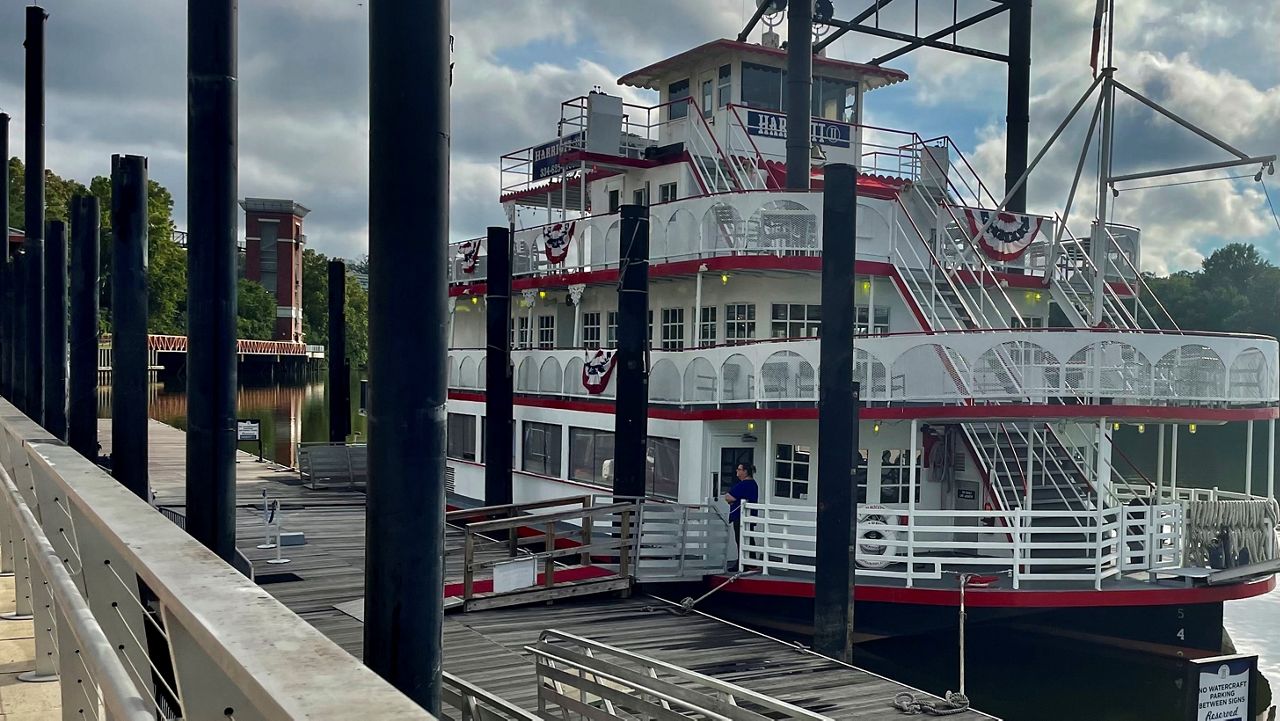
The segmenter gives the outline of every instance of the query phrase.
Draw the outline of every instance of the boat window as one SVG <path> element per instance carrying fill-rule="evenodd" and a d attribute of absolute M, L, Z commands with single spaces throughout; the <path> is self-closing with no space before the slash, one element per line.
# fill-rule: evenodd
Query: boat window
<path fill-rule="evenodd" d="M 659 185 L 660 203 L 674 202 L 677 198 L 677 183 L 668 183 Z"/>
<path fill-rule="evenodd" d="M 605 472 L 606 461 L 611 461 L 614 457 L 614 438 L 612 432 L 601 430 L 570 427 L 570 477 L 575 480 L 603 485 L 612 487 L 612 472 L 607 478 Z"/>
<path fill-rule="evenodd" d="M 731 88 L 732 66 L 728 64 L 719 67 L 718 74 L 718 89 L 717 91 L 718 97 L 717 107 L 726 107 L 731 101 Z"/>
<path fill-rule="evenodd" d="M 476 450 L 476 417 L 471 415 L 455 413 L 447 413 L 447 457 L 467 461 L 475 461 L 477 457 Z"/>
<path fill-rule="evenodd" d="M 540 349 L 555 349 L 555 315 L 540 315 L 538 318 L 538 342 L 537 347 Z"/>
<path fill-rule="evenodd" d="M 661 350 L 684 350 L 684 308 L 678 307 L 676 308 L 662 308 L 661 313 Z"/>
<path fill-rule="evenodd" d="M 863 504 L 867 502 L 868 469 L 869 449 L 860 449 L 856 461 L 856 466 L 854 476 L 857 490 L 856 497 L 857 503 Z"/>
<path fill-rule="evenodd" d="M 684 79 L 670 84 L 668 87 L 668 119 L 672 120 L 686 117 L 688 109 L 688 103 L 682 101 L 690 96 L 690 84 L 688 79 Z"/>
<path fill-rule="evenodd" d="M 606 346 L 611 349 L 617 347 L 617 338 L 618 316 L 617 311 L 609 311 L 607 314 L 607 327 Z"/>
<path fill-rule="evenodd" d="M 741 101 L 743 105 L 754 108 L 777 111 L 782 111 L 783 85 L 784 71 L 780 68 L 742 62 Z"/>
<path fill-rule="evenodd" d="M 755 304 L 743 303 L 739 304 L 729 304 L 725 306 L 726 311 L 725 316 L 726 341 L 731 344 L 739 344 L 755 338 Z"/>
<path fill-rule="evenodd" d="M 889 317 L 890 309 L 886 306 L 874 306 L 873 322 L 868 322 L 869 306 L 860 305 L 855 307 L 856 313 L 855 334 L 860 336 L 875 335 L 889 335 Z"/>
<path fill-rule="evenodd" d="M 584 348 L 593 349 L 601 348 L 601 312 L 588 312 L 582 314 L 582 343 Z"/>
<path fill-rule="evenodd" d="M 679 484 L 680 440 L 650 436 L 647 440 L 646 467 L 646 490 L 649 495 L 674 499 L 678 497 Z"/>
<path fill-rule="evenodd" d="M 707 347 L 716 345 L 717 339 L 717 306 L 701 307 L 700 324 L 700 346 Z"/>
<path fill-rule="evenodd" d="M 633 203 L 642 206 L 648 206 L 649 202 L 648 195 L 649 191 L 648 184 L 644 187 L 633 191 Z"/>
<path fill-rule="evenodd" d="M 811 462 L 811 448 L 807 446 L 788 444 L 777 444 L 775 448 L 774 483 L 774 497 L 803 500 L 809 499 L 810 466 Z"/>
<path fill-rule="evenodd" d="M 621 202 L 620 201 L 620 190 L 615 188 L 608 190 L 608 213 L 615 213 L 619 212 Z"/>
<path fill-rule="evenodd" d="M 561 425 L 524 421 L 523 428 L 522 470 L 547 476 L 556 477 L 561 476 Z"/>
<path fill-rule="evenodd" d="M 853 123 L 855 118 L 854 109 L 856 102 L 856 82 L 820 77 L 815 77 L 812 89 L 811 104 L 811 114 L 816 117 Z"/>
<path fill-rule="evenodd" d="M 880 503 L 908 503 L 910 482 L 911 455 L 909 450 L 883 450 L 881 459 Z M 920 485 L 923 479 L 922 452 L 918 449 L 915 456 L 916 474 L 916 503 L 920 501 Z"/>
<path fill-rule="evenodd" d="M 710 116 L 714 109 L 714 99 L 713 95 L 715 82 L 711 79 L 707 79 L 702 82 L 701 87 L 701 108 L 704 116 Z"/>
<path fill-rule="evenodd" d="M 526 315 L 512 319 L 510 324 L 511 330 L 511 344 L 513 349 L 527 348 L 531 347 L 530 343 L 529 326 L 529 319 Z"/>
<path fill-rule="evenodd" d="M 814 304 L 780 304 L 774 303 L 772 307 L 771 320 L 771 337 L 776 339 L 783 338 L 808 338 L 820 336 L 821 316 L 821 306 Z"/>

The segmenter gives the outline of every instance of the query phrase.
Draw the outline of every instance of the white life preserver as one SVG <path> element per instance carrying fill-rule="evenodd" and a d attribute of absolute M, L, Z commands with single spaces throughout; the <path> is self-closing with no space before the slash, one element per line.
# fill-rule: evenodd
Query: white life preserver
<path fill-rule="evenodd" d="M 892 557 L 897 555 L 897 547 L 885 545 L 882 541 L 896 541 L 900 535 L 882 520 L 859 521 L 857 535 L 859 556 L 875 556 L 879 558 L 858 558 L 856 562 L 858 566 L 871 569 L 879 569 L 884 568 L 894 562 Z"/>
<path fill-rule="evenodd" d="M 876 504 L 859 504 L 857 508 L 857 521 L 860 524 L 870 521 L 877 521 L 881 523 L 889 523 L 891 516 L 889 510 L 884 506 Z"/>

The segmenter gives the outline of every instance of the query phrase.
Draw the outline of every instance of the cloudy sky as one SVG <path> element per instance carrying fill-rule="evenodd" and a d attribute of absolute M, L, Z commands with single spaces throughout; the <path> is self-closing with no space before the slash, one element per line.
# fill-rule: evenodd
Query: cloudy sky
<path fill-rule="evenodd" d="M 471 237 L 503 219 L 497 201 L 499 155 L 554 136 L 559 101 L 582 94 L 597 84 L 612 89 L 621 74 L 713 38 L 735 36 L 753 5 L 752 0 L 477 0 L 453 3 L 457 66 L 453 90 L 452 237 Z M 367 250 L 367 0 L 255 0 L 240 3 L 240 196 L 292 197 L 313 209 L 306 227 L 312 245 L 329 254 L 355 256 Z M 149 155 L 152 176 L 175 192 L 178 225 L 185 228 L 185 3 L 174 0 L 48 0 L 48 164 L 56 173 L 84 180 L 107 173 L 112 152 Z M 1116 43 L 1119 78 L 1253 155 L 1280 151 L 1280 3 L 1202 0 L 1121 0 Z M 912 80 L 868 95 L 868 123 L 952 136 L 973 160 L 989 186 L 1000 187 L 1003 167 L 1004 66 L 926 49 L 895 62 Z M 1231 240 L 1252 241 L 1280 262 L 1280 235 L 1259 185 L 1241 169 L 1249 178 L 1124 192 L 1115 200 L 1120 220 L 1143 226 L 1145 268 L 1158 271 L 1196 266 L 1203 255 Z M 1034 9 L 1032 151 L 1048 136 L 1089 82 L 1088 48 L 1094 0 L 1038 0 Z M 1118 171 L 1223 159 L 1222 153 L 1130 101 L 1120 101 L 1116 134 Z M 0 107 L 14 116 L 10 146 L 21 156 L 23 8 L 20 0 L 3 0 L 0 10 Z M 1033 210 L 1061 208 L 1088 115 L 1049 156 L 1030 187 Z M 893 46 L 870 37 L 847 35 L 832 45 L 831 56 L 864 61 Z M 1008 26 L 1002 17 L 961 33 L 961 42 L 1003 50 Z M 948 0 L 923 0 L 922 29 L 936 28 L 952 14 Z M 881 17 L 883 27 L 910 30 L 912 2 L 891 4 Z M 834 0 L 838 17 L 851 17 L 870 0 Z M 961 14 L 990 7 L 990 0 L 959 0 Z M 1280 204 L 1280 175 L 1269 183 L 1273 200 Z"/>

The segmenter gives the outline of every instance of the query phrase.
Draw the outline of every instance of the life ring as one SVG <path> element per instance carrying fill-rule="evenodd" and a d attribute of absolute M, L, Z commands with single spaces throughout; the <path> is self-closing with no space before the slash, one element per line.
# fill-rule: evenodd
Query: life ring
<path fill-rule="evenodd" d="M 857 535 L 858 543 L 857 549 L 860 556 L 875 556 L 879 558 L 869 558 L 859 557 L 856 561 L 858 566 L 870 569 L 882 569 L 894 562 L 892 558 L 897 552 L 896 547 L 885 545 L 883 541 L 896 541 L 899 537 L 898 531 L 891 530 L 891 526 L 883 521 L 873 519 L 859 522 Z"/>
<path fill-rule="evenodd" d="M 891 517 L 889 509 L 881 505 L 875 504 L 862 504 L 858 506 L 857 515 L 857 520 L 859 524 L 871 521 L 876 521 L 881 523 L 888 524 Z"/>

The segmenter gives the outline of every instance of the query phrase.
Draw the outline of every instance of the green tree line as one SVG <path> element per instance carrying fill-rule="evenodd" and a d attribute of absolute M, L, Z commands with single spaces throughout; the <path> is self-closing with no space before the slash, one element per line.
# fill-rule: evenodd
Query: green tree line
<path fill-rule="evenodd" d="M 1186 330 L 1255 333 L 1280 337 L 1280 269 L 1263 257 L 1256 247 L 1250 244 L 1232 243 L 1216 250 L 1203 261 L 1200 270 L 1179 271 L 1163 277 L 1143 274 L 1159 305 L 1148 297 L 1143 300 L 1161 328 L 1172 329 L 1176 320 L 1177 327 Z"/>
<path fill-rule="evenodd" d="M 186 333 L 187 305 L 187 254 L 174 240 L 173 197 L 159 182 L 150 179 L 148 197 L 148 277 L 149 333 L 181 335 Z M 70 200 L 75 195 L 93 195 L 99 200 L 101 236 L 100 328 L 110 333 L 111 248 L 111 179 L 103 176 L 94 177 L 87 185 L 46 170 L 46 219 L 68 221 Z M 308 343 L 325 344 L 327 337 L 327 311 L 328 283 L 325 256 L 307 248 L 304 252 L 303 297 L 304 332 Z M 240 338 L 270 340 L 273 334 L 276 314 L 275 301 L 271 293 L 258 283 L 243 278 L 239 280 L 237 330 Z M 349 277 L 347 294 L 348 354 L 354 366 L 367 362 L 367 333 L 368 299 L 364 290 Z M 9 158 L 9 227 L 21 229 L 25 226 L 25 169 L 20 159 Z"/>

